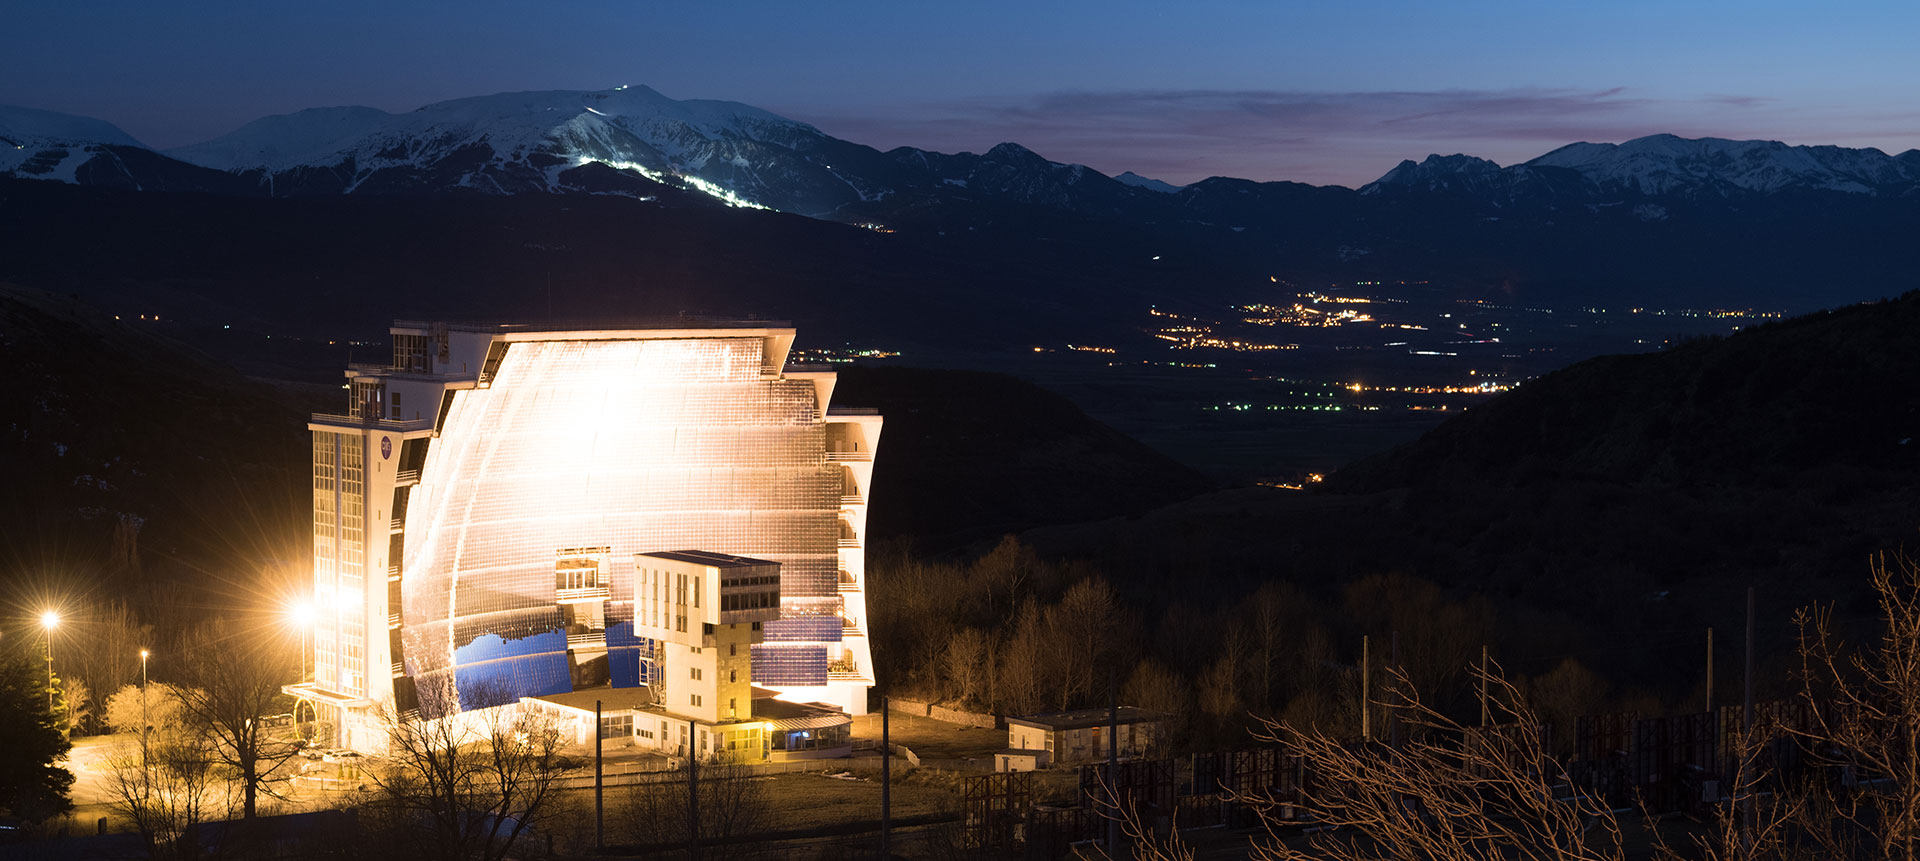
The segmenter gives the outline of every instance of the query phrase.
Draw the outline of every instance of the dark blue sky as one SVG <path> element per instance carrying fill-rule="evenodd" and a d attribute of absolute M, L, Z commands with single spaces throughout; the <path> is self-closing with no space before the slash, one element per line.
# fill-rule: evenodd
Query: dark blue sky
<path fill-rule="evenodd" d="M 156 148 L 198 142 L 263 115 L 325 105 L 364 104 L 398 112 L 449 98 L 512 90 L 585 89 L 644 83 L 674 98 L 721 98 L 754 104 L 864 144 L 981 151 L 1002 140 L 1016 140 L 1050 158 L 1185 182 L 1216 174 L 1354 185 L 1373 179 L 1403 158 L 1462 151 L 1512 164 L 1574 140 L 1616 141 L 1656 132 L 1879 147 L 1893 153 L 1920 145 L 1919 3 L 1855 3 L 1834 12 L 1814 4 L 1742 3 L 1385 2 L 661 3 L 106 2 L 14 4 L 0 19 L 0 102 L 106 118 Z"/>

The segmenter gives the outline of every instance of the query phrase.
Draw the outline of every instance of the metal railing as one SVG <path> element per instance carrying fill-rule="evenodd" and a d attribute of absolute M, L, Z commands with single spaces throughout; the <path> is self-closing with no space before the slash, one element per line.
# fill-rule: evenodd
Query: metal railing
<path fill-rule="evenodd" d="M 870 462 L 873 454 L 869 451 L 845 450 L 827 450 L 826 459 L 830 462 Z"/>
<path fill-rule="evenodd" d="M 376 417 L 367 417 L 337 414 L 314 413 L 309 419 L 314 423 L 402 432 L 432 429 L 434 420 L 425 418 L 396 420 Z"/>

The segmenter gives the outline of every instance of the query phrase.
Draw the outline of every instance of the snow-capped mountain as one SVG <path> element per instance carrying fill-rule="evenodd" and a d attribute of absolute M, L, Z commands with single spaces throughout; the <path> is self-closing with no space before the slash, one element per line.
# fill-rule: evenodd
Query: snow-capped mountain
<path fill-rule="evenodd" d="M 101 158 L 112 159 L 111 147 L 144 149 L 143 145 L 119 128 L 102 120 L 20 107 L 0 106 L 0 172 L 71 182 L 76 182 L 82 166 Z"/>
<path fill-rule="evenodd" d="M 1488 160 L 1461 155 L 1432 155 L 1422 162 L 1405 161 L 1360 191 L 1367 195 L 1411 191 L 1464 192 L 1508 200 L 1545 194 L 1564 200 L 1585 198 L 1590 202 L 1609 202 L 1626 197 L 1680 196 L 1710 198 L 1800 190 L 1901 198 L 1920 193 L 1920 149 L 1890 157 L 1876 148 L 1854 149 L 1832 146 L 1792 146 L 1776 141 L 1738 141 L 1715 138 L 1688 139 L 1662 133 L 1621 143 L 1572 143 L 1526 162 L 1503 168 Z"/>
<path fill-rule="evenodd" d="M 116 126 L 100 119 L 0 104 L 0 175 L 87 185 L 155 191 L 210 191 L 220 193 L 242 193 L 230 176 L 160 156 Z"/>
<path fill-rule="evenodd" d="M 441 102 L 399 115 L 364 107 L 315 109 L 261 119 L 214 140 L 168 151 L 170 157 L 243 177 L 270 196 L 467 190 L 494 194 L 606 190 L 607 173 L 575 170 L 594 163 L 706 193 L 736 205 L 754 205 L 820 217 L 859 202 L 932 195 L 1008 196 L 1021 201 L 1071 205 L 1086 192 L 1068 190 L 1084 183 L 1111 186 L 1092 193 L 1094 200 L 1127 190 L 1088 167 L 1052 163 L 1014 144 L 1004 144 L 983 155 L 947 155 L 903 147 L 886 153 L 831 137 L 810 126 L 736 101 L 674 100 L 642 85 L 609 90 L 507 93 Z"/>
<path fill-rule="evenodd" d="M 1682 193 L 1774 192 L 1789 189 L 1810 189 L 1859 194 L 1909 193 L 1920 180 L 1920 151 L 1911 150 L 1896 158 L 1875 149 L 1854 149 L 1832 146 L 1792 146 L 1776 141 L 1738 141 L 1716 138 L 1684 139 L 1667 133 L 1634 139 L 1621 144 L 1574 143 L 1560 148 L 1525 163 L 1535 167 L 1565 167 L 1577 171 L 1603 191 L 1656 195 Z"/>

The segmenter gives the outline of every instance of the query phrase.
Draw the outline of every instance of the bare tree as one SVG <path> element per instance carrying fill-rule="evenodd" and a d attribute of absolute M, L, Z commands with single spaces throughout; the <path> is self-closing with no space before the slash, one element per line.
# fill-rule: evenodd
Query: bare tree
<path fill-rule="evenodd" d="M 1621 826 L 1605 801 L 1576 787 L 1557 792 L 1562 775 L 1543 749 L 1542 729 L 1517 689 L 1495 669 L 1472 672 L 1488 685 L 1498 725 L 1486 728 L 1463 726 L 1428 704 L 1400 670 L 1390 670 L 1388 686 L 1412 737 L 1401 746 L 1357 745 L 1324 733 L 1266 719 L 1256 737 L 1279 744 L 1302 759 L 1314 778 L 1300 789 L 1304 805 L 1325 828 L 1310 838 L 1310 852 L 1292 848 L 1274 837 L 1256 846 L 1255 857 L 1266 859 L 1442 859 L 1497 858 L 1620 861 L 1625 858 Z M 1268 811 L 1278 802 L 1269 796 L 1240 799 Z"/>
<path fill-rule="evenodd" d="M 162 728 L 181 726 L 180 703 L 181 691 L 174 686 L 154 681 L 148 686 L 126 685 L 107 699 L 104 718 L 108 727 L 119 732 L 139 734 L 146 727 Z"/>
<path fill-rule="evenodd" d="M 982 691 L 984 676 L 984 664 L 989 653 L 988 637 L 980 629 L 964 628 L 955 633 L 948 641 L 943 655 L 947 677 L 954 686 L 957 696 L 962 703 L 972 702 Z"/>
<path fill-rule="evenodd" d="M 1805 608 L 1795 614 L 1802 675 L 1814 725 L 1806 738 L 1818 760 L 1839 770 L 1848 791 L 1823 795 L 1835 820 L 1876 849 L 1878 857 L 1914 860 L 1920 849 L 1920 566 L 1903 555 L 1879 556 L 1872 561 L 1871 577 L 1885 626 L 1878 642 L 1852 652 L 1834 634 L 1831 605 Z M 1832 835 L 1834 829 L 1818 829 L 1813 836 Z"/>
<path fill-rule="evenodd" d="M 713 858 L 735 857 L 744 847 L 739 840 L 763 830 L 769 823 L 765 781 L 751 766 L 713 758 L 698 765 L 698 817 L 703 856 Z M 641 846 L 676 847 L 686 844 L 690 816 L 689 767 L 684 761 L 677 768 L 632 785 L 620 796 L 615 816 L 628 840 Z"/>
<path fill-rule="evenodd" d="M 559 731 L 550 718 L 509 704 L 435 719 L 387 716 L 388 746 L 380 766 L 369 770 L 376 789 L 373 804 L 376 815 L 383 814 L 391 834 L 407 856 L 463 861 L 476 858 L 494 861 L 508 857 L 522 840 L 542 826 L 558 811 L 556 781 L 564 769 Z"/>
<path fill-rule="evenodd" d="M 1166 715 L 1166 725 L 1164 731 L 1151 734 L 1152 746 L 1162 752 L 1178 740 L 1186 738 L 1186 729 L 1190 721 L 1193 698 L 1190 687 L 1181 676 L 1149 657 L 1137 663 L 1122 687 L 1122 696 L 1127 703 Z"/>
<path fill-rule="evenodd" d="M 228 784 L 217 775 L 221 760 L 203 735 L 181 731 L 179 724 L 162 725 L 143 746 L 124 747 L 107 759 L 105 783 L 109 808 L 132 824 L 156 856 L 164 854 L 190 826 L 202 822 L 232 818 L 237 804 Z"/>
<path fill-rule="evenodd" d="M 269 726 L 266 717 L 285 711 L 280 686 L 291 670 L 284 651 L 262 647 L 257 636 L 244 636 L 218 619 L 194 631 L 186 640 L 194 660 L 183 663 L 181 674 L 186 684 L 179 689 L 178 708 L 187 727 L 209 739 L 208 746 L 231 771 L 240 788 L 242 817 L 252 819 L 257 813 L 259 797 L 266 788 L 269 775 L 300 750 L 293 736 Z"/>
<path fill-rule="evenodd" d="M 1048 614 L 1055 640 L 1060 646 L 1058 676 L 1061 681 L 1059 689 L 1059 704 L 1062 709 L 1070 707 L 1094 685 L 1094 678 L 1106 676 L 1101 664 L 1114 650 L 1114 636 L 1119 614 L 1117 598 L 1105 580 L 1097 576 L 1090 576 L 1072 585 Z"/>
<path fill-rule="evenodd" d="M 1035 600 L 1030 597 L 1022 602 L 1009 635 L 1000 643 L 999 668 L 996 693 L 1002 707 L 1015 714 L 1030 713 L 1040 709 L 1047 693 L 1049 642 L 1042 612 Z"/>
<path fill-rule="evenodd" d="M 62 693 L 65 709 L 61 716 L 62 730 L 70 735 L 84 725 L 93 711 L 93 700 L 91 690 L 82 679 L 76 677 L 63 680 L 63 688 Z"/>

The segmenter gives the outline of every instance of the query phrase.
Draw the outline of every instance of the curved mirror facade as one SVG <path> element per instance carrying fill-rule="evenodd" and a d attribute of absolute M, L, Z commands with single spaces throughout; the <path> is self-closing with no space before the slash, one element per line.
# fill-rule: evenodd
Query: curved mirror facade
<path fill-rule="evenodd" d="M 420 711 L 430 716 L 571 690 L 580 672 L 575 655 L 605 652 L 607 680 L 619 687 L 649 684 L 654 644 L 632 633 L 636 554 L 695 548 L 781 563 L 781 621 L 767 623 L 769 643 L 755 647 L 755 683 L 819 684 L 827 673 L 824 640 L 838 642 L 840 603 L 836 590 L 843 470 L 826 459 L 826 438 L 812 383 L 763 372 L 763 340 L 754 337 L 681 339 L 517 342 L 507 346 L 488 387 L 454 391 L 405 508 L 398 661 L 415 683 Z M 782 628 L 805 629 L 807 644 L 780 642 Z"/>

